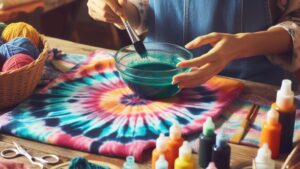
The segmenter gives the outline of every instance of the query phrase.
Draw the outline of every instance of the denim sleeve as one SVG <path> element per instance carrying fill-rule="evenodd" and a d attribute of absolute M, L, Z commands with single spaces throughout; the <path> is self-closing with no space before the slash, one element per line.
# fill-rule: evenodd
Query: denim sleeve
<path fill-rule="evenodd" d="M 290 34 L 292 41 L 293 45 L 293 49 L 290 52 L 267 56 L 270 61 L 275 64 L 279 65 L 286 70 L 292 72 L 300 68 L 300 0 L 278 0 L 278 6 L 281 11 L 282 9 L 282 15 L 280 19 L 278 24 L 268 29 L 271 29 L 276 27 L 280 27 L 284 29 Z"/>

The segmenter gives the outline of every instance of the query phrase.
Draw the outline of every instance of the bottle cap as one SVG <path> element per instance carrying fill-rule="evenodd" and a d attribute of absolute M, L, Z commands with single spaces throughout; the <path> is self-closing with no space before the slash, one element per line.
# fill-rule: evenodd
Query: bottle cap
<path fill-rule="evenodd" d="M 215 126 L 213 122 L 211 117 L 208 117 L 205 122 L 203 126 L 203 134 L 206 136 L 212 136 L 214 134 Z"/>
<path fill-rule="evenodd" d="M 191 155 L 192 154 L 192 150 L 191 147 L 187 141 L 184 141 L 182 145 L 179 149 L 179 157 L 184 157 L 188 155 Z"/>
<path fill-rule="evenodd" d="M 165 158 L 163 154 L 161 154 L 155 164 L 155 168 L 158 169 L 168 169 L 168 163 Z"/>
<path fill-rule="evenodd" d="M 124 164 L 123 165 L 123 169 L 138 169 L 138 167 L 136 163 L 135 164 L 135 160 L 133 156 L 130 156 L 126 157 L 126 160 Z"/>
<path fill-rule="evenodd" d="M 167 150 L 168 139 L 162 132 L 157 139 L 156 142 L 156 149 L 161 152 L 163 152 Z"/>
<path fill-rule="evenodd" d="M 277 110 L 275 108 L 271 107 L 269 111 L 267 113 L 267 123 L 270 124 L 272 123 L 277 124 L 279 120 L 279 114 Z"/>
<path fill-rule="evenodd" d="M 294 105 L 294 92 L 292 90 L 292 84 L 291 80 L 285 79 L 282 82 L 280 90 L 277 91 L 276 104 L 281 108 L 290 107 Z"/>
<path fill-rule="evenodd" d="M 268 162 L 272 161 L 271 156 L 271 152 L 267 143 L 264 143 L 262 147 L 258 150 L 257 157 L 256 155 L 255 161 L 261 163 L 270 163 Z"/>
<path fill-rule="evenodd" d="M 227 145 L 228 139 L 225 133 L 224 129 L 221 129 L 220 133 L 218 135 L 217 133 L 216 140 L 216 146 L 219 147 L 223 147 Z"/>
<path fill-rule="evenodd" d="M 217 169 L 217 168 L 214 162 L 210 162 L 207 168 L 205 169 Z"/>
<path fill-rule="evenodd" d="M 170 132 L 169 130 L 170 134 L 170 139 L 175 140 L 180 139 L 181 137 L 181 128 L 177 122 L 173 122 L 173 124 L 170 128 Z"/>

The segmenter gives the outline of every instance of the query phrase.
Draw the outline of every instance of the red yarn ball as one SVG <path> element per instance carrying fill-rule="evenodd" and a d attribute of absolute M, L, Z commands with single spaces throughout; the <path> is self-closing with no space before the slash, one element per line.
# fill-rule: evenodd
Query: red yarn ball
<path fill-rule="evenodd" d="M 20 53 L 15 55 L 14 55 L 6 60 L 2 68 L 2 71 L 6 71 L 15 70 L 20 68 L 28 64 L 29 64 L 35 60 L 29 55 L 24 54 Z"/>

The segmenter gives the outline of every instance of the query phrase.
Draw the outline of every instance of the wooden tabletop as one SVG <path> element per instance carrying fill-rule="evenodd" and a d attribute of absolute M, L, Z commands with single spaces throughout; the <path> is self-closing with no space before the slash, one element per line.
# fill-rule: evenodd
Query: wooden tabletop
<path fill-rule="evenodd" d="M 46 144 L 40 143 L 11 136 L 3 134 L 0 134 L 0 150 L 6 148 L 13 147 L 12 141 L 16 141 L 25 148 L 31 153 L 35 155 L 44 154 L 56 154 L 63 160 L 60 162 L 64 162 L 76 156 L 81 156 L 85 157 L 115 164 L 121 167 L 124 161 L 122 159 L 102 156 L 78 151 Z M 273 86 L 262 84 L 246 81 L 241 81 L 245 84 L 245 88 L 243 92 L 240 97 L 259 103 L 270 103 L 274 101 L 277 88 Z M 257 152 L 256 148 L 239 145 L 235 145 L 231 144 L 232 153 L 231 156 L 231 169 L 242 169 L 241 165 L 246 163 L 251 165 L 251 160 L 256 156 Z M 73 53 L 84 54 L 86 55 L 96 50 L 101 48 L 84 45 L 71 42 L 49 37 L 48 40 L 51 48 L 58 48 L 67 53 Z M 139 164 L 140 169 L 151 169 L 150 159 L 149 153 L 143 153 L 148 155 L 144 158 L 143 162 Z M 38 167 L 30 165 L 27 160 L 23 157 L 19 157 L 15 160 L 29 164 L 32 169 L 38 168 Z M 278 169 L 283 162 L 284 156 L 275 161 Z M 103 49 L 113 54 L 116 51 L 105 49 Z M 195 158 L 197 158 L 197 154 L 194 154 Z"/>

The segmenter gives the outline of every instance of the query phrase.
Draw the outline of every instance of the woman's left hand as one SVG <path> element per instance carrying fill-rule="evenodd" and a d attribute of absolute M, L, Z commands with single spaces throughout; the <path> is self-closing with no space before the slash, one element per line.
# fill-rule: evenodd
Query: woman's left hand
<path fill-rule="evenodd" d="M 192 68 L 190 72 L 182 73 L 177 75 L 173 77 L 173 84 L 177 84 L 179 88 L 188 88 L 198 86 L 205 82 L 220 72 L 224 69 L 226 65 L 239 56 L 242 55 L 243 49 L 248 46 L 244 42 L 243 44 L 240 34 L 211 33 L 206 35 L 197 37 L 197 38 L 190 42 L 185 46 L 188 49 L 194 49 L 202 46 L 206 44 L 210 44 L 213 48 L 211 50 L 201 56 L 188 60 L 180 62 L 177 66 L 183 68 L 191 67 Z"/>

